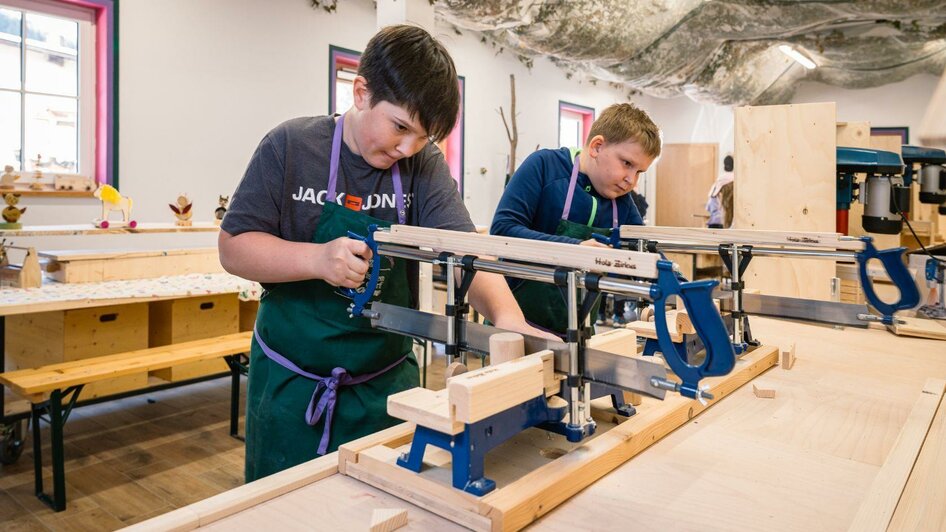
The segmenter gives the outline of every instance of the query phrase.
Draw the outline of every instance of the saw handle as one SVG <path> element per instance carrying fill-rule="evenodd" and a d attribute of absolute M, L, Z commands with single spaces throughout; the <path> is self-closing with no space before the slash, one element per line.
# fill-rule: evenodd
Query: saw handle
<path fill-rule="evenodd" d="M 621 245 L 620 232 L 616 229 L 612 229 L 609 235 L 605 235 L 598 233 L 592 233 L 591 237 L 600 243 L 607 245 L 616 249 L 621 249 Z"/>
<path fill-rule="evenodd" d="M 894 312 L 915 307 L 919 302 L 920 296 L 918 288 L 903 260 L 903 254 L 906 248 L 900 247 L 883 250 L 877 250 L 873 244 L 871 237 L 865 236 L 861 239 L 865 245 L 864 250 L 856 253 L 858 265 L 858 270 L 861 286 L 870 305 L 882 313 L 882 322 L 888 325 L 892 324 Z M 868 262 L 872 259 L 878 259 L 883 265 L 886 272 L 901 294 L 899 300 L 893 303 L 887 303 L 880 299 L 868 274 Z"/>
<path fill-rule="evenodd" d="M 341 293 L 353 300 L 352 304 L 348 307 L 352 317 L 361 317 L 364 311 L 366 306 L 373 296 L 378 284 L 380 269 L 380 256 L 378 250 L 378 243 L 374 240 L 373 235 L 378 228 L 374 223 L 368 226 L 368 232 L 367 236 L 362 236 L 348 230 L 348 238 L 365 242 L 371 250 L 372 254 L 370 275 L 365 285 L 358 288 L 341 288 Z"/>
<path fill-rule="evenodd" d="M 712 290 L 718 285 L 718 281 L 708 280 L 681 282 L 673 271 L 673 263 L 666 260 L 657 261 L 658 277 L 651 289 L 651 296 L 655 306 L 654 318 L 659 348 L 669 366 L 681 380 L 680 394 L 694 399 L 700 396 L 699 382 L 703 377 L 727 375 L 735 366 L 735 352 L 727 330 L 718 310 L 712 300 Z M 691 365 L 681 357 L 673 343 L 667 326 L 666 309 L 667 298 L 674 295 L 679 296 L 682 300 L 697 334 L 705 347 L 706 355 L 701 365 Z"/>

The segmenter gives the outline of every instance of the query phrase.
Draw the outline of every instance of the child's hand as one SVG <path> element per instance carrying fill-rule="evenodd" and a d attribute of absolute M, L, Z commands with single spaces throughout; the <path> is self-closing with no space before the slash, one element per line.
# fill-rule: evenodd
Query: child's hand
<path fill-rule="evenodd" d="M 321 250 L 321 256 L 317 261 L 317 278 L 322 279 L 332 285 L 349 288 L 356 288 L 362 285 L 369 267 L 369 262 L 372 256 L 371 249 L 363 242 L 345 237 L 341 237 L 322 245 Z"/>
<path fill-rule="evenodd" d="M 581 242 L 580 245 L 585 246 L 590 246 L 604 248 L 609 248 L 611 247 L 598 241 L 592 238 Z"/>

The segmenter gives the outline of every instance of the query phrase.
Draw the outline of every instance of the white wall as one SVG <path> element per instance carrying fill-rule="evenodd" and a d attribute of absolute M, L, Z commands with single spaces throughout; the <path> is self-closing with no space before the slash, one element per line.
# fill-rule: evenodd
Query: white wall
<path fill-rule="evenodd" d="M 334 15 L 311 7 L 307 0 L 122 0 L 120 9 L 119 132 L 119 171 L 121 192 L 135 199 L 134 219 L 146 222 L 174 220 L 167 204 L 186 191 L 194 203 L 194 220 L 210 220 L 219 194 L 232 195 L 259 140 L 272 128 L 288 118 L 326 114 L 328 106 L 328 52 L 329 44 L 362 51 L 377 27 L 374 3 L 366 0 L 341 1 Z M 501 194 L 508 147 L 498 108 L 509 104 L 508 74 L 516 74 L 520 161 L 538 145 L 557 145 L 557 107 L 559 98 L 601 110 L 614 101 L 623 101 L 623 93 L 566 79 L 563 73 L 542 59 L 531 72 L 508 54 L 497 55 L 472 34 L 456 35 L 451 28 L 438 26 L 436 32 L 454 56 L 459 74 L 466 77 L 465 198 L 476 224 L 488 224 Z M 66 238 L 19 239 L 21 244 L 34 243 L 42 249 L 109 247 L 181 247 L 216 244 L 215 234 L 177 234 Z M 99 203 L 92 200 L 24 198 L 26 224 L 83 224 L 97 216 Z"/>

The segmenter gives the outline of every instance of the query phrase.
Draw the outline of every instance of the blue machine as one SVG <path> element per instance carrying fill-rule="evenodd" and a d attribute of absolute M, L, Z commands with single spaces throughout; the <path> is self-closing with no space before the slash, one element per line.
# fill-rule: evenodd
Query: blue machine
<path fill-rule="evenodd" d="M 400 457 L 398 464 L 416 472 L 420 471 L 427 446 L 431 444 L 452 454 L 453 486 L 479 496 L 494 490 L 496 484 L 485 476 L 484 463 L 489 451 L 525 429 L 535 427 L 564 435 L 569 441 L 578 442 L 594 433 L 595 421 L 576 422 L 578 390 L 588 390 L 595 384 L 628 389 L 660 398 L 669 391 L 702 401 L 714 398 L 700 383 L 704 377 L 727 375 L 735 366 L 735 355 L 722 319 L 711 297 L 717 280 L 686 282 L 677 277 L 670 261 L 660 260 L 657 264 L 657 279 L 648 285 L 640 281 L 549 267 L 530 266 L 532 276 L 547 269 L 547 281 L 576 292 L 579 275 L 586 292 L 585 300 L 565 299 L 576 303 L 570 311 L 578 323 L 585 323 L 587 314 L 602 291 L 619 293 L 623 286 L 635 286 L 639 293 L 654 302 L 657 340 L 666 362 L 681 382 L 668 381 L 663 364 L 606 353 L 585 347 L 585 341 L 591 334 L 583 327 L 568 328 L 566 342 L 556 342 L 525 335 L 529 353 L 546 348 L 555 352 L 555 370 L 567 374 L 562 393 L 569 406 L 550 406 L 544 394 L 474 423 L 465 424 L 462 431 L 452 434 L 421 426 L 416 428 L 410 452 Z M 434 340 L 446 343 L 448 354 L 466 350 L 483 351 L 481 339 L 501 330 L 465 321 L 465 293 L 477 269 L 501 270 L 503 262 L 418 251 L 406 253 L 400 247 L 377 243 L 374 237 L 378 227 L 370 227 L 367 236 L 348 234 L 352 238 L 365 241 L 374 254 L 366 285 L 358 289 L 345 289 L 345 295 L 353 300 L 349 308 L 352 316 L 370 318 L 377 328 L 384 314 L 397 312 L 397 327 L 381 327 L 412 335 L 411 322 L 427 321 L 416 330 L 425 330 L 429 340 L 432 329 L 448 329 Z M 448 301 L 446 318 L 404 308 L 397 310 L 381 303 L 372 303 L 379 277 L 381 255 L 385 254 L 418 260 L 431 260 L 425 253 L 434 257 L 431 261 L 445 264 L 448 272 L 461 267 L 465 274 L 452 302 Z M 678 296 L 687 308 L 697 336 L 706 348 L 704 358 L 695 365 L 679 354 L 668 331 L 665 310 L 667 297 Z M 598 381 L 601 360 L 633 365 L 641 371 L 617 370 L 604 380 Z M 577 348 L 579 368 L 571 367 L 568 355 Z M 647 368 L 659 368 L 659 372 L 652 373 L 642 373 Z M 589 370 L 592 358 L 600 366 Z M 634 379 L 633 386 L 622 379 Z M 448 286 L 454 281 L 448 274 Z"/>
<path fill-rule="evenodd" d="M 904 185 L 909 187 L 914 180 L 914 174 L 916 173 L 919 186 L 919 199 L 921 203 L 940 205 L 938 213 L 946 215 L 946 151 L 939 149 L 906 145 L 902 145 L 902 157 L 906 167 L 904 174 Z M 915 165 L 919 165 L 919 170 L 915 173 Z"/>
<path fill-rule="evenodd" d="M 904 168 L 903 162 L 898 154 L 886 151 L 844 147 L 838 147 L 836 152 L 837 162 L 837 202 L 836 232 L 847 235 L 848 229 L 848 213 L 851 203 L 857 198 L 864 206 L 864 213 L 862 217 L 862 225 L 866 231 L 881 234 L 900 234 L 903 222 L 901 214 L 909 210 L 910 194 L 903 178 Z M 858 184 L 855 178 L 855 174 L 866 174 L 864 181 Z"/>

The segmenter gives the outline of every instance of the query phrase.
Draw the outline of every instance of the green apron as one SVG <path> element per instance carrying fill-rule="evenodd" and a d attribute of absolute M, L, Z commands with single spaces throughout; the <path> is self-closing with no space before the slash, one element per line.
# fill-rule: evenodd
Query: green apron
<path fill-rule="evenodd" d="M 568 323 L 566 305 L 561 290 L 553 284 L 525 280 L 513 289 L 513 294 L 520 306 L 526 319 L 533 325 L 561 335 L 566 333 Z M 568 218 L 579 171 L 579 156 L 575 155 L 573 167 L 562 215 L 555 234 L 577 239 L 581 241 L 591 239 L 594 232 L 609 237 L 611 232 L 618 229 L 618 217 L 616 201 L 612 198 L 612 228 L 600 228 L 591 226 L 597 210 L 597 200 L 592 197 L 594 204 L 588 223 L 584 225 L 569 221 Z M 596 317 L 599 303 L 596 303 L 589 314 Z"/>
<path fill-rule="evenodd" d="M 387 416 L 386 401 L 390 394 L 419 386 L 419 373 L 410 338 L 373 329 L 366 318 L 349 318 L 348 306 L 352 302 L 337 289 L 320 279 L 279 284 L 266 291 L 261 299 L 251 351 L 248 382 L 246 422 L 246 481 L 250 482 L 317 457 L 320 449 L 329 453 L 347 442 L 392 426 L 400 421 Z M 339 149 L 344 116 L 336 123 L 327 198 L 312 243 L 325 243 L 353 232 L 365 235 L 371 223 L 387 228 L 388 223 L 334 204 Z M 407 307 L 410 303 L 406 265 L 403 260 L 383 257 L 379 301 Z M 392 168 L 399 219 L 402 224 L 405 218 L 399 171 L 396 163 Z M 345 379 L 369 377 L 366 382 L 346 385 Z M 288 360 L 289 364 L 275 360 L 271 352 Z M 327 423 L 330 429 L 328 438 L 322 439 Z M 324 381 L 313 380 L 312 375 L 322 377 Z M 332 412 L 332 393 L 336 407 Z"/>

